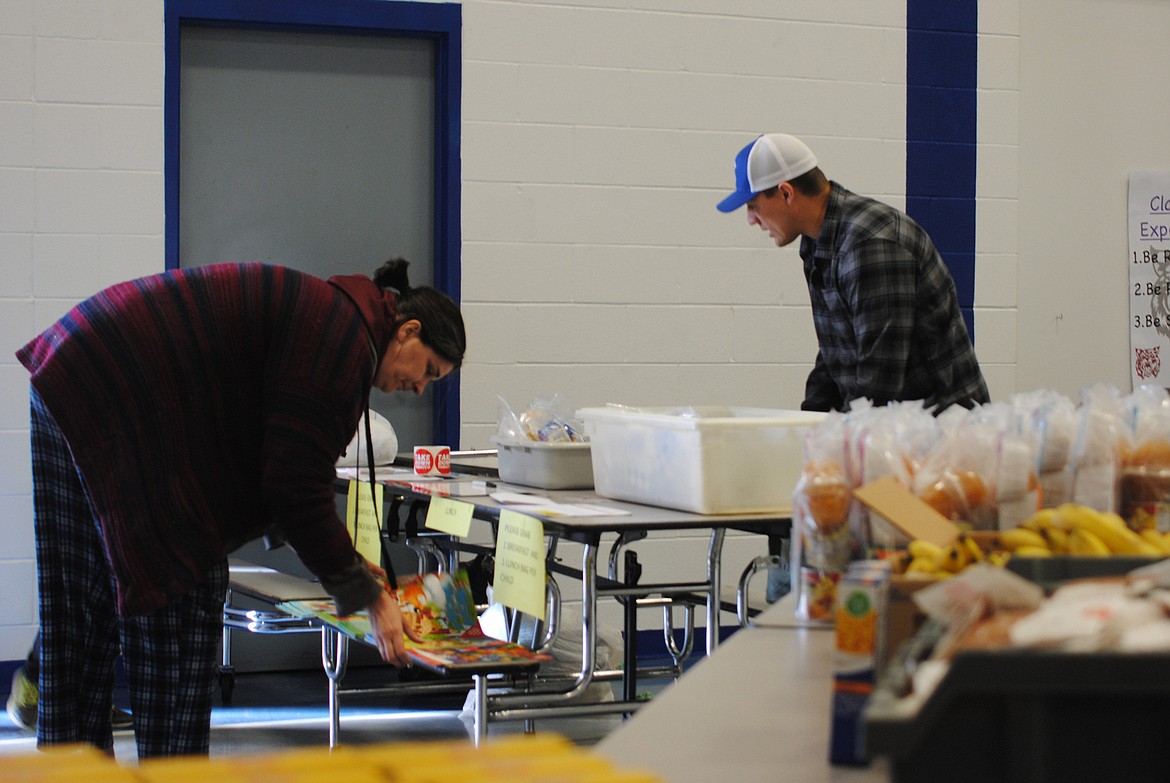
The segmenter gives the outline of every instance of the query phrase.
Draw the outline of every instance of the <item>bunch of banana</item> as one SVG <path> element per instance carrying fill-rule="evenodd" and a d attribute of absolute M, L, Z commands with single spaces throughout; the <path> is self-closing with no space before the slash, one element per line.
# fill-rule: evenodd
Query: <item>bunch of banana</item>
<path fill-rule="evenodd" d="M 1000 534 L 1001 539 L 1009 533 L 1016 534 L 1017 539 L 1029 533 L 1041 538 L 1051 553 L 1101 557 L 1116 555 L 1155 557 L 1170 557 L 1170 536 L 1151 529 L 1136 532 L 1129 528 L 1124 519 L 1115 513 L 1099 511 L 1080 504 L 1066 503 L 1055 508 L 1043 509 L 1024 521 L 1016 531 L 1006 531 Z"/>
<path fill-rule="evenodd" d="M 1050 557 L 1055 553 L 1050 539 L 1041 533 L 1026 527 L 1018 527 L 997 533 L 992 540 L 992 546 L 994 550 L 1022 557 Z"/>
<path fill-rule="evenodd" d="M 1117 555 L 1148 557 L 1170 557 L 1170 536 L 1149 528 L 1135 533 L 1117 513 L 1099 511 L 1080 504 L 1067 503 L 1057 507 L 1040 510 L 1016 528 L 1004 531 L 963 533 L 945 547 L 920 539 L 910 542 L 901 572 L 918 577 L 946 578 L 961 571 L 974 562 L 986 562 L 1003 567 L 1012 556 L 1036 558 L 1063 555 L 1102 557 Z"/>
<path fill-rule="evenodd" d="M 916 539 L 910 542 L 907 548 L 909 559 L 902 572 L 920 577 L 946 578 L 958 573 L 971 564 L 985 561 L 1001 566 L 1007 561 L 1002 552 L 985 552 L 978 542 L 973 536 L 963 533 L 945 547 L 922 539 Z"/>

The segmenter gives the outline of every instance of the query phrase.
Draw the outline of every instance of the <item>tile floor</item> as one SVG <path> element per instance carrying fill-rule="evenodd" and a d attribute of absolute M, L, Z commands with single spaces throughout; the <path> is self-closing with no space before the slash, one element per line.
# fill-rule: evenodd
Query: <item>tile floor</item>
<path fill-rule="evenodd" d="M 285 748 L 328 744 L 327 682 L 322 670 L 238 674 L 230 706 L 222 706 L 218 697 L 212 715 L 211 756 L 270 753 Z M 453 693 L 403 696 L 353 693 L 342 698 L 341 741 L 345 745 L 431 739 L 470 739 L 471 721 L 460 717 L 467 691 Z M 559 733 L 582 745 L 593 745 L 622 722 L 620 715 L 537 720 L 535 731 Z M 35 732 L 19 729 L 4 713 L 0 713 L 0 755 L 35 752 Z M 348 671 L 344 688 L 374 687 L 387 681 L 385 669 L 362 667 Z M 115 756 L 123 763 L 135 763 L 136 755 L 132 731 L 115 732 Z M 489 736 L 522 732 L 525 724 L 519 721 L 500 721 L 489 725 Z M 640 682 L 640 690 L 653 694 L 670 684 L 672 680 Z M 115 702 L 127 705 L 126 693 L 115 691 Z"/>

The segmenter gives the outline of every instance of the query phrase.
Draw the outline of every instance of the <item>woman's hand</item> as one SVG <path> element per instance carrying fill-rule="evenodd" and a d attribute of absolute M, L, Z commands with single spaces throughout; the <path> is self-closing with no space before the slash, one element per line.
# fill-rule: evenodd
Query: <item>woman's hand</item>
<path fill-rule="evenodd" d="M 410 627 L 404 624 L 402 614 L 397 602 L 388 592 L 382 591 L 368 610 L 376 646 L 383 660 L 393 665 L 400 667 L 407 664 L 405 641 L 406 636 L 417 642 L 422 641 Z"/>
<path fill-rule="evenodd" d="M 374 563 L 368 559 L 363 558 L 372 575 L 380 582 L 385 583 L 388 581 L 388 574 L 381 566 Z"/>

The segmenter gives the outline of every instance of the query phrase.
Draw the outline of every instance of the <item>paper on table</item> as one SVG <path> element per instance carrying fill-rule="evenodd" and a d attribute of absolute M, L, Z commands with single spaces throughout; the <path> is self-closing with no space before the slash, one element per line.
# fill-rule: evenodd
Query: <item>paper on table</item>
<path fill-rule="evenodd" d="M 498 503 L 506 505 L 534 505 L 546 504 L 551 502 L 549 498 L 545 496 L 509 491 L 490 492 L 490 497 Z"/>
<path fill-rule="evenodd" d="M 490 497 L 502 505 L 522 506 L 526 510 L 549 516 L 595 517 L 600 516 L 619 516 L 630 515 L 629 511 L 595 504 L 577 503 L 558 503 L 545 496 L 506 491 L 492 493 Z"/>
<path fill-rule="evenodd" d="M 543 514 L 553 516 L 592 517 L 617 516 L 630 515 L 629 511 L 609 507 L 589 504 L 551 503 L 540 506 L 532 510 L 537 510 Z"/>

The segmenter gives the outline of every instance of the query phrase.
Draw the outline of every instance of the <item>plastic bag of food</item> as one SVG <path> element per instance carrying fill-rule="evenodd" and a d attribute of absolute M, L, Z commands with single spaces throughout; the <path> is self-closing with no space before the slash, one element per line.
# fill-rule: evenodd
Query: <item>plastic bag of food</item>
<path fill-rule="evenodd" d="M 850 451 L 848 463 L 855 469 L 851 480 L 855 487 L 889 475 L 906 487 L 910 487 L 915 474 L 941 433 L 932 414 L 918 402 L 895 403 L 879 408 L 854 406 L 849 415 Z M 893 550 L 908 543 L 907 537 L 879 516 L 860 508 L 856 510 L 860 517 L 859 540 L 878 550 Z"/>
<path fill-rule="evenodd" d="M 1034 611 L 1042 604 L 1044 592 L 1041 587 L 1005 569 L 981 563 L 969 567 L 957 575 L 922 589 L 913 594 L 913 600 L 926 616 L 943 624 L 947 629 L 936 645 L 932 657 L 946 660 L 953 656 L 961 640 L 969 637 L 972 630 L 988 617 L 1000 615 L 1011 620 L 1000 627 L 988 627 L 989 633 L 1000 638 L 1000 643 L 1006 643 L 1011 624 L 1020 616 Z"/>
<path fill-rule="evenodd" d="M 1011 610 L 1020 609 L 1033 610 L 1039 607 L 1044 597 L 1044 591 L 1040 586 L 1008 570 L 980 562 L 969 567 L 951 579 L 944 580 L 913 593 L 913 600 L 926 616 L 948 626 L 961 625 L 973 615 L 978 615 L 984 610 Z"/>
<path fill-rule="evenodd" d="M 905 486 L 909 486 L 911 478 L 940 436 L 936 420 L 920 403 L 893 403 L 885 407 L 856 409 L 850 412 L 850 463 L 854 470 L 853 480 L 856 485 L 861 485 L 888 475 L 892 476 Z"/>
<path fill-rule="evenodd" d="M 832 412 L 805 436 L 805 464 L 793 492 L 793 518 L 791 556 L 791 568 L 798 617 L 815 621 L 832 622 L 836 595 L 836 585 L 845 566 L 854 558 L 855 546 L 850 523 L 857 505 L 852 498 L 853 486 L 847 469 L 848 431 L 845 415 Z"/>
<path fill-rule="evenodd" d="M 1128 398 L 1131 421 L 1128 441 L 1121 445 L 1120 456 L 1118 497 L 1119 512 L 1131 528 L 1137 531 L 1151 529 L 1163 533 L 1170 532 L 1170 394 L 1162 387 L 1142 386 Z"/>
<path fill-rule="evenodd" d="M 805 448 L 806 461 L 794 489 L 793 500 L 793 523 L 800 536 L 806 564 L 821 570 L 842 571 L 852 557 L 849 520 L 853 502 L 852 493 L 853 485 L 846 470 L 847 450 L 847 429 L 845 416 L 831 413 L 824 421 L 807 433 Z"/>
<path fill-rule="evenodd" d="M 1048 507 L 1055 507 L 1071 500 L 1072 475 L 1070 465 L 1070 457 L 1078 426 L 1079 416 L 1075 403 L 1063 395 L 1049 389 L 1014 395 L 1010 402 L 1020 425 L 1020 435 L 1028 441 L 1036 456 L 1036 472 L 1043 504 Z"/>
<path fill-rule="evenodd" d="M 1035 450 L 1023 436 L 1004 431 L 1000 436 L 997 448 L 997 457 L 994 481 L 996 525 L 999 530 L 1013 529 L 1032 516 L 1044 506 L 1044 497 L 1035 467 Z"/>
<path fill-rule="evenodd" d="M 562 395 L 558 393 L 549 398 L 533 398 L 522 412 L 517 413 L 502 396 L 497 396 L 497 436 L 503 439 L 515 441 L 527 440 L 557 443 L 579 442 L 587 441 L 582 422 L 573 415 L 574 409 Z"/>
<path fill-rule="evenodd" d="M 974 530 L 994 529 L 997 522 L 993 481 L 997 462 L 997 449 L 1000 439 L 1000 432 L 994 422 L 966 418 L 947 431 L 931 451 L 914 477 L 911 490 L 925 502 L 948 519 L 967 524 Z"/>
<path fill-rule="evenodd" d="M 1120 447 L 1128 438 L 1121 399 L 1116 389 L 1103 385 L 1096 385 L 1085 389 L 1079 413 L 1079 424 L 1076 438 L 1070 457 L 1070 465 L 1072 480 L 1071 501 L 1102 511 L 1118 511 L 1117 484 Z"/>
<path fill-rule="evenodd" d="M 994 492 L 993 502 L 997 528 L 1001 530 L 1012 529 L 1033 515 L 1042 507 L 1043 495 L 1040 489 L 1036 464 L 1037 439 L 1018 408 L 1011 403 L 990 403 L 980 408 L 974 418 L 984 425 L 993 427 L 996 434 L 994 464 L 990 485 Z"/>
<path fill-rule="evenodd" d="M 1124 579 L 1093 579 L 1068 582 L 1058 588 L 1039 610 L 1021 619 L 1012 626 L 1010 636 L 1012 644 L 1019 647 L 1050 648 L 1082 652 L 1094 652 L 1115 648 L 1122 637 L 1135 630 L 1165 621 L 1165 613 L 1157 603 L 1130 594 Z"/>

